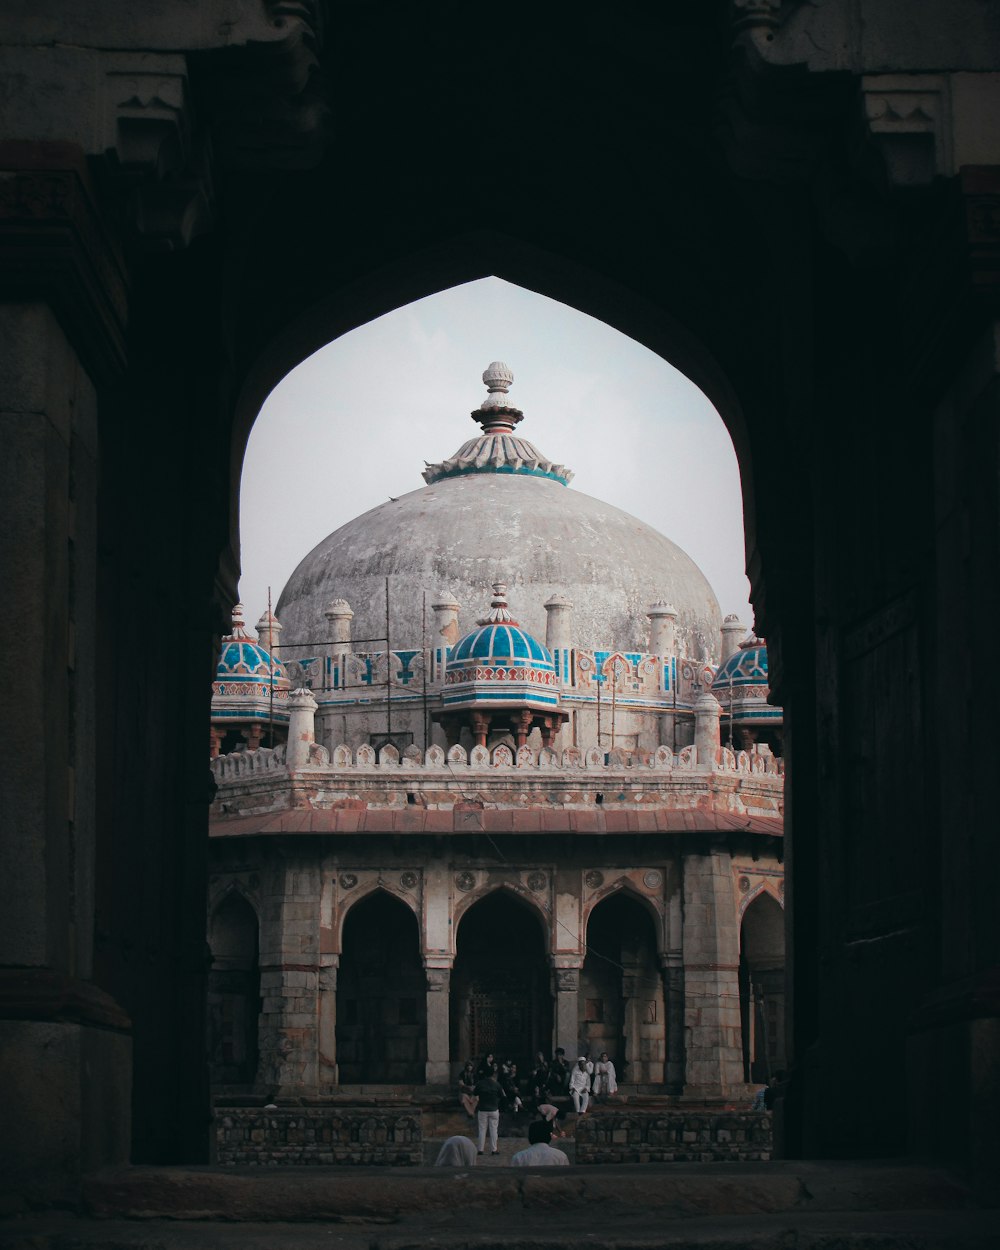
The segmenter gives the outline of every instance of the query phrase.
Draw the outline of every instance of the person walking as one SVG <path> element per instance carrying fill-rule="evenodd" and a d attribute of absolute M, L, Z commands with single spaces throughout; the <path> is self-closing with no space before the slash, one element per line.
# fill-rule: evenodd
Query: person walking
<path fill-rule="evenodd" d="M 499 1104 L 502 1097 L 502 1091 L 495 1075 L 496 1069 L 494 1064 L 493 1073 L 480 1076 L 474 1087 L 473 1093 L 478 1099 L 477 1109 L 478 1129 L 478 1155 L 484 1154 L 487 1132 L 489 1135 L 492 1155 L 498 1155 Z"/>

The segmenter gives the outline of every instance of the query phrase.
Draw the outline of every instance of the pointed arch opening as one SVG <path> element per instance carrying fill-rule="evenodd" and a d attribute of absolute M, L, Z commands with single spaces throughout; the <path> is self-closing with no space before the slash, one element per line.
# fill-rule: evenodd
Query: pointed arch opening
<path fill-rule="evenodd" d="M 622 891 L 600 901 L 589 915 L 587 926 L 587 950 L 580 981 L 580 1053 L 594 1056 L 606 1051 L 615 1065 L 619 1080 L 630 1084 L 663 1086 L 666 1057 L 666 1018 L 662 978 L 658 964 L 656 932 L 652 918 L 643 903 Z"/>
<path fill-rule="evenodd" d="M 345 916 L 337 986 L 336 1049 L 341 1085 L 375 1084 L 380 1085 L 416 1084 L 424 1081 L 426 1053 L 426 979 L 421 958 L 417 921 L 410 908 L 384 890 L 378 890 L 354 904 Z"/>
<path fill-rule="evenodd" d="M 471 905 L 458 924 L 456 957 L 451 984 L 451 1058 L 454 1063 L 492 1053 L 499 1059 L 513 1059 L 521 1072 L 528 1072 L 530 1060 L 539 1049 L 549 1053 L 552 1045 L 552 994 L 543 927 L 535 911 L 510 891 L 498 889 Z"/>
<path fill-rule="evenodd" d="M 740 967 L 739 974 L 744 1076 L 745 1081 L 765 1083 L 776 1073 L 785 1069 L 785 945 L 784 916 L 781 906 L 769 892 L 763 890 L 744 912 L 740 933 Z"/>

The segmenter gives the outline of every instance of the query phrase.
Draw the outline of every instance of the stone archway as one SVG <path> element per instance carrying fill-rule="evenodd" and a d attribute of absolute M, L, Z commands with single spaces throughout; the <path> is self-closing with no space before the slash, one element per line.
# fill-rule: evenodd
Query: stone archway
<path fill-rule="evenodd" d="M 606 1050 L 616 1066 L 619 1083 L 662 1086 L 666 1056 L 666 1019 L 662 979 L 657 958 L 658 946 L 653 922 L 645 905 L 624 891 L 605 897 L 591 912 L 587 924 L 586 956 L 581 975 L 579 1004 L 581 1053 L 596 1055 Z"/>
<path fill-rule="evenodd" d="M 532 909 L 508 890 L 496 890 L 474 903 L 460 919 L 457 935 L 457 952 L 451 982 L 451 1058 L 459 1062 L 470 1057 L 478 1061 L 485 1054 L 492 1051 L 498 1059 L 512 1058 L 522 1071 L 528 1071 L 531 1058 L 539 1050 L 550 1052 L 552 1032 L 552 994 L 542 926 Z"/>
<path fill-rule="evenodd" d="M 763 890 L 745 909 L 740 930 L 740 959 L 739 976 L 744 1076 L 745 1081 L 766 1083 L 774 1073 L 785 1068 L 785 948 L 784 915 L 781 906 L 769 892 Z"/>
<path fill-rule="evenodd" d="M 336 1047 L 340 1084 L 414 1084 L 423 1082 L 426 1056 L 426 978 L 421 962 L 416 918 L 406 905 L 383 890 L 376 890 L 352 906 L 344 920 L 337 990 Z"/>

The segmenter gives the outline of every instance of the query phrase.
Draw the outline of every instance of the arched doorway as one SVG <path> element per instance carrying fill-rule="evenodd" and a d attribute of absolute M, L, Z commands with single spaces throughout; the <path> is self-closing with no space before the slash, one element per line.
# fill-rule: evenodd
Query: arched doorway
<path fill-rule="evenodd" d="M 345 918 L 337 993 L 336 1040 L 340 1084 L 408 1084 L 423 1083 L 426 1054 L 426 980 L 420 957 L 418 927 L 413 911 L 397 899 L 380 890 L 355 904 Z"/>
<path fill-rule="evenodd" d="M 260 1004 L 260 980 L 258 956 L 258 920 L 252 905 L 239 893 L 231 892 L 216 906 L 209 919 L 209 943 L 212 955 L 207 999 L 208 1049 L 212 1086 L 248 1086 L 253 1084 L 256 1074 L 258 1051 L 257 1035 Z"/>
<path fill-rule="evenodd" d="M 769 893 L 763 892 L 748 906 L 742 921 L 740 939 L 740 1000 L 743 1046 L 744 1075 L 747 1081 L 766 1083 L 774 1072 L 785 1067 L 784 1013 L 785 971 L 784 918 L 781 906 Z"/>
<path fill-rule="evenodd" d="M 550 1051 L 552 1032 L 552 1000 L 542 924 L 532 910 L 508 891 L 497 891 L 476 902 L 460 920 L 457 938 L 457 953 L 452 979 L 452 1060 L 458 1061 L 492 1052 L 499 1058 L 513 1058 L 524 1071 L 536 1050 Z"/>
<path fill-rule="evenodd" d="M 662 1085 L 666 1058 L 666 1029 L 662 977 L 658 969 L 656 936 L 652 919 L 643 904 L 626 894 L 617 893 L 601 901 L 592 911 L 587 924 L 587 951 L 580 982 L 580 1051 L 593 1055 L 606 1050 L 616 1066 L 619 1079 L 634 1084 Z"/>

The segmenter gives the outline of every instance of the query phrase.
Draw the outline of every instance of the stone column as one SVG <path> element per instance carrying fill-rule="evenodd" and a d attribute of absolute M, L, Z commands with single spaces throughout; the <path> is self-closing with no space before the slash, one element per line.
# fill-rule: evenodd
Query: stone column
<path fill-rule="evenodd" d="M 310 748 L 315 740 L 315 713 L 318 705 L 308 689 L 300 688 L 290 692 L 288 700 L 289 716 L 288 738 L 286 752 L 286 764 L 289 769 L 299 768 L 309 764 Z"/>
<path fill-rule="evenodd" d="M 666 928 L 667 948 L 660 952 L 660 963 L 663 977 L 666 1020 L 666 1058 L 664 1078 L 668 1093 L 683 1094 L 685 1079 L 685 1003 L 683 944 L 683 912 L 681 889 L 675 889 L 668 899 Z"/>
<path fill-rule="evenodd" d="M 260 942 L 261 1010 L 259 1036 L 258 1090 L 274 1098 L 316 1094 L 318 1088 L 320 1031 L 319 988 L 320 966 L 319 944 L 321 873 L 320 865 L 311 858 L 279 862 L 268 890 L 262 916 Z"/>
<path fill-rule="evenodd" d="M 578 1054 L 579 1038 L 579 991 L 582 962 L 568 967 L 560 961 L 553 969 L 552 983 L 555 1002 L 553 1051 L 558 1047 L 564 1048 L 567 1058 L 571 1060 Z"/>
<path fill-rule="evenodd" d="M 318 1081 L 320 1090 L 339 1084 L 336 1045 L 336 1009 L 339 954 L 325 953 L 320 956 L 319 981 Z"/>
<path fill-rule="evenodd" d="M 719 848 L 704 854 L 686 854 L 684 861 L 683 969 L 685 1002 L 686 1066 L 684 1095 L 696 1099 L 724 1100 L 744 1093 L 738 976 L 739 954 L 737 916 L 729 852 Z"/>
<path fill-rule="evenodd" d="M 98 439 L 96 394 L 59 321 L 43 302 L 0 305 L 0 440 L 0 561 L 5 599 L 16 616 L 16 635 L 0 653 L 0 751 L 4 776 L 0 810 L 0 1040 L 6 1088 L 0 1169 L 12 1192 L 53 1200 L 73 1199 L 80 1168 L 128 1160 L 131 1087 L 131 1042 L 126 1012 L 94 983 L 94 885 L 97 842 L 95 720 L 98 679 L 97 580 Z M 4 180 L 8 216 L 13 216 L 21 179 Z M 42 179 L 38 212 L 26 200 L 24 219 L 34 221 L 51 199 Z"/>
<path fill-rule="evenodd" d="M 698 767 L 711 767 L 716 760 L 720 744 L 720 731 L 719 722 L 722 710 L 716 698 L 706 691 L 694 703 L 695 727 L 695 743 L 697 754 Z"/>
<path fill-rule="evenodd" d="M 451 962 L 428 958 L 425 962 L 427 981 L 426 1027 L 426 1058 L 425 1079 L 427 1084 L 451 1084 L 449 1023 L 450 1019 L 450 988 Z"/>

